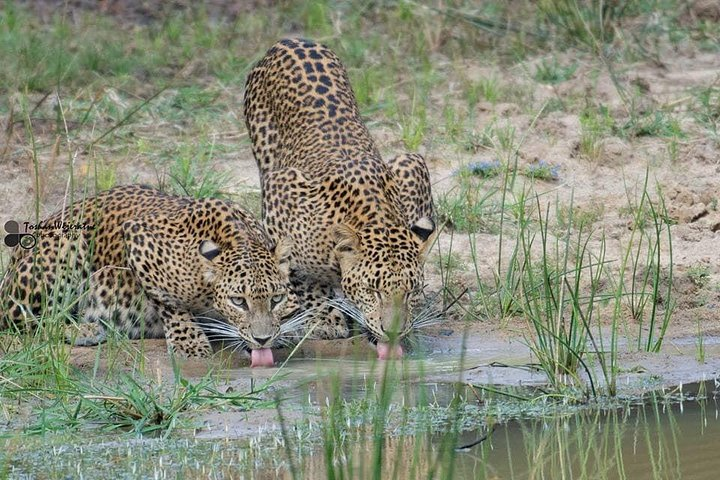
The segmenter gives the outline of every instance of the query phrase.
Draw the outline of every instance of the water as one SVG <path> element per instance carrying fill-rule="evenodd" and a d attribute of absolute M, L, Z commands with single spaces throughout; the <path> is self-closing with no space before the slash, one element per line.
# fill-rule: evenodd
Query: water
<path fill-rule="evenodd" d="M 257 419 L 262 416 L 278 427 L 275 410 L 215 412 L 229 428 L 215 428 L 212 438 L 201 438 L 207 431 L 175 431 L 170 438 L 135 438 L 119 432 L 108 434 L 79 427 L 78 431 L 36 436 L 0 432 L 0 478 L 83 478 L 104 479 L 137 478 L 325 478 L 414 480 L 419 478 L 484 479 L 716 479 L 720 470 L 720 411 L 715 382 L 683 388 L 686 399 L 700 389 L 706 400 L 678 401 L 678 396 L 626 400 L 600 406 L 567 405 L 550 399 L 523 401 L 516 397 L 537 397 L 538 389 L 513 389 L 501 394 L 457 383 L 463 364 L 455 357 L 430 355 L 426 358 L 407 358 L 402 362 L 376 363 L 365 358 L 305 359 L 291 360 L 280 372 L 284 379 L 270 391 L 283 399 L 280 409 L 286 421 L 284 433 L 277 428 L 258 433 Z M 486 357 L 466 357 L 464 365 L 484 365 L 488 377 L 523 375 L 523 383 L 534 384 L 532 371 L 499 367 L 489 372 L 488 363 L 501 357 L 494 351 Z M 246 391 L 249 378 L 260 384 L 278 369 L 236 369 L 224 373 L 238 381 L 235 391 Z M 188 413 L 198 425 L 205 421 L 201 413 Z M 247 438 L 222 438 L 242 429 Z M 509 356 L 502 363 L 522 364 L 522 360 Z M 389 378 L 390 389 L 383 390 L 383 380 Z M 458 449 L 486 438 L 472 448 Z"/>
<path fill-rule="evenodd" d="M 382 447 L 381 478 L 404 479 L 430 478 L 477 479 L 653 479 L 717 480 L 720 469 L 720 424 L 717 401 L 710 400 L 702 402 L 685 402 L 681 404 L 656 404 L 609 410 L 583 410 L 570 415 L 512 421 L 495 426 L 490 436 L 487 429 L 465 432 L 459 435 L 385 436 Z M 372 478 L 378 455 L 373 440 L 354 439 L 349 446 L 340 447 L 341 453 L 332 455 L 334 474 L 350 478 Z M 307 473 L 305 478 L 328 478 L 327 451 L 317 450 L 299 461 L 297 470 Z M 487 435 L 487 440 L 463 452 L 456 448 L 473 443 Z"/>
<path fill-rule="evenodd" d="M 717 407 L 714 403 L 708 412 L 708 405 L 691 402 L 670 407 L 646 406 L 635 408 L 629 411 L 586 412 L 569 417 L 514 422 L 498 427 L 487 444 L 473 452 L 461 454 L 456 459 L 456 468 L 459 478 L 514 478 L 633 479 L 647 479 L 684 478 L 697 480 L 718 478 L 720 462 L 716 447 L 720 444 L 720 424 Z"/>
<path fill-rule="evenodd" d="M 455 434 L 440 431 L 446 417 L 432 426 L 415 430 L 413 435 L 403 434 L 402 428 L 388 428 L 381 436 L 373 437 L 373 426 L 348 426 L 347 420 L 353 418 L 350 410 L 336 422 L 315 423 L 313 427 L 290 428 L 285 436 L 269 432 L 258 439 L 225 439 L 203 440 L 195 438 L 136 439 L 115 435 L 79 435 L 71 439 L 60 436 L 0 438 L 0 478 L 292 478 L 293 467 L 298 478 L 312 479 L 335 478 L 415 479 L 419 478 L 500 479 L 716 479 L 720 470 L 720 409 L 716 399 L 668 404 L 663 401 L 608 410 L 581 408 L 570 414 L 559 414 L 546 409 L 546 416 L 496 424 L 493 433 L 483 442 L 462 452 L 456 448 L 476 441 L 489 433 L 486 426 Z M 426 400 L 433 396 L 421 395 L 426 399 L 425 412 L 431 420 L 441 412 L 453 411 Z M 474 418 L 470 414 L 463 428 L 488 422 L 489 418 Z M 442 397 L 443 387 L 431 386 L 437 392 L 436 399 Z M 465 405 L 461 403 L 456 411 L 465 416 Z M 408 425 L 417 419 L 407 416 Z"/>

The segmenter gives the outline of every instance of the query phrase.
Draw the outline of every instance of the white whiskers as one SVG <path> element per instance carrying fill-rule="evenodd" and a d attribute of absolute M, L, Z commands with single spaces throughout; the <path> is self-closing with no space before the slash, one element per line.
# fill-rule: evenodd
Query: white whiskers
<path fill-rule="evenodd" d="M 308 319 L 313 317 L 318 309 L 316 308 L 311 308 L 300 313 L 294 316 L 280 325 L 280 335 L 297 332 L 307 323 Z"/>
<path fill-rule="evenodd" d="M 444 319 L 444 313 L 435 309 L 432 304 L 424 309 L 417 315 L 413 319 L 410 323 L 411 329 L 420 329 L 437 324 Z"/>
<path fill-rule="evenodd" d="M 348 316 L 351 319 L 358 323 L 361 327 L 368 328 L 367 321 L 361 310 L 347 299 L 337 297 L 339 298 L 327 298 L 326 305 L 336 309 Z"/>

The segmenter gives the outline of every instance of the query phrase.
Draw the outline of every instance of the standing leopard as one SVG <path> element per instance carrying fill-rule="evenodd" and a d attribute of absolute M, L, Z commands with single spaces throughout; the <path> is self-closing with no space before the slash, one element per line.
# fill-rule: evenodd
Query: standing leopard
<path fill-rule="evenodd" d="M 296 308 L 290 292 L 289 276 L 290 242 L 285 237 L 273 243 L 253 216 L 232 203 L 217 199 L 200 200 L 167 195 L 147 187 L 122 185 L 76 203 L 48 218 L 35 227 L 36 244 L 31 248 L 16 246 L 0 289 L 6 326 L 13 324 L 21 328 L 34 328 L 43 312 L 53 311 L 74 319 L 79 328 L 68 334 L 77 345 L 93 345 L 103 340 L 107 328 L 113 328 L 133 338 L 165 338 L 172 349 L 186 357 L 206 357 L 212 352 L 210 340 L 222 337 L 234 347 L 250 351 L 252 365 L 273 365 L 272 350 L 284 329 L 280 322 Z"/>
<path fill-rule="evenodd" d="M 246 123 L 261 178 L 263 221 L 270 236 L 276 240 L 290 234 L 293 243 L 291 280 L 301 306 L 320 311 L 313 331 L 321 338 L 340 338 L 350 334 L 343 312 L 356 319 L 383 359 L 404 354 L 399 341 L 413 329 L 415 312 L 423 286 L 423 263 L 435 231 L 434 213 L 428 169 L 422 156 L 414 154 L 399 155 L 387 163 L 382 159 L 363 121 L 345 69 L 336 55 L 325 46 L 304 39 L 284 39 L 273 45 L 250 73 L 247 81 L 244 107 Z M 339 301 L 337 292 L 352 303 Z"/>

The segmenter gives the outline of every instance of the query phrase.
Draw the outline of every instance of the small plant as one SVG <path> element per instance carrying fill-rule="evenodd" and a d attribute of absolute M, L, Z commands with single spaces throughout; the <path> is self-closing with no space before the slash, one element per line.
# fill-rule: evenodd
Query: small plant
<path fill-rule="evenodd" d="M 493 146 L 498 156 L 504 155 L 509 165 L 511 159 L 516 160 L 516 156 L 519 142 L 520 140 L 517 136 L 516 128 L 508 122 L 502 127 L 494 126 L 492 130 L 492 136 Z"/>
<path fill-rule="evenodd" d="M 620 127 L 620 131 L 627 137 L 639 137 L 646 136 L 675 139 L 680 138 L 684 138 L 685 134 L 680 127 L 679 121 L 666 112 L 660 111 L 656 111 L 652 113 L 640 116 L 631 115 L 631 117 L 625 124 Z"/>
<path fill-rule="evenodd" d="M 427 120 L 427 113 L 424 104 L 417 103 L 414 97 L 411 111 L 407 114 L 399 114 L 401 133 L 401 138 L 405 148 L 411 151 L 416 151 L 421 144 L 427 132 L 428 127 Z"/>
<path fill-rule="evenodd" d="M 593 396 L 597 396 L 594 375 L 585 362 L 590 342 L 601 366 L 608 390 L 611 395 L 615 393 L 615 359 L 616 351 L 613 347 L 608 354 L 597 345 L 593 332 L 600 281 L 604 274 L 604 239 L 601 244 L 601 253 L 596 257 L 587 249 L 591 236 L 578 226 L 576 233 L 572 232 L 573 220 L 568 221 L 568 228 L 562 236 L 553 238 L 549 233 L 549 204 L 543 217 L 538 196 L 537 201 L 539 227 L 540 253 L 539 260 L 533 253 L 533 246 L 537 237 L 536 233 L 526 230 L 522 232 L 521 247 L 523 266 L 520 278 L 524 316 L 534 331 L 529 344 L 551 383 L 560 391 L 569 383 L 577 387 L 583 384 L 579 376 L 579 370 L 584 370 Z"/>
<path fill-rule="evenodd" d="M 649 207 L 644 203 L 636 204 L 634 199 L 628 198 L 628 204 L 618 208 L 618 215 L 628 220 L 629 228 L 642 230 L 646 228 L 651 220 L 652 214 Z"/>
<path fill-rule="evenodd" d="M 411 115 L 402 117 L 401 132 L 401 137 L 405 148 L 412 152 L 417 151 L 423 140 L 427 129 L 426 117 L 425 117 L 424 113 L 418 116 Z"/>
<path fill-rule="evenodd" d="M 499 234 L 502 238 L 504 232 L 503 225 L 510 224 L 514 226 L 515 232 L 512 249 L 508 259 L 504 261 L 501 238 L 496 268 L 494 272 L 494 290 L 493 295 L 496 305 L 496 313 L 503 319 L 519 314 L 523 311 L 521 286 L 523 271 L 525 267 L 522 257 L 523 253 L 522 246 L 524 232 L 528 231 L 532 223 L 532 208 L 528 204 L 527 191 L 524 187 L 517 195 L 507 196 L 507 185 L 510 180 L 509 173 L 506 171 L 502 198 L 503 214 L 500 218 Z M 474 261 L 478 261 L 474 247 L 472 251 Z M 478 274 L 478 285 L 482 285 Z"/>
<path fill-rule="evenodd" d="M 567 110 L 567 102 L 563 98 L 555 97 L 547 100 L 545 107 L 543 110 L 542 115 L 547 115 L 553 112 L 561 112 Z"/>
<path fill-rule="evenodd" d="M 197 86 L 192 86 L 179 89 L 171 102 L 171 107 L 181 110 L 188 111 L 196 114 L 198 110 L 207 110 L 213 107 L 218 108 L 215 104 L 215 102 L 219 96 L 219 92 L 201 88 Z"/>
<path fill-rule="evenodd" d="M 566 40 L 575 44 L 585 46 L 594 52 L 601 53 L 603 46 L 613 40 L 616 30 L 618 20 L 625 14 L 625 10 L 634 2 L 605 2 L 601 0 L 540 0 L 537 5 L 545 20 L 556 27 L 564 36 Z"/>
<path fill-rule="evenodd" d="M 497 207 L 490 201 L 497 191 L 493 187 L 483 188 L 483 184 L 478 184 L 471 178 L 461 178 L 458 185 L 454 188 L 439 196 L 437 203 L 438 216 L 441 222 L 454 231 L 465 232 L 471 232 L 494 231 L 497 227 L 499 213 Z"/>
<path fill-rule="evenodd" d="M 700 363 L 704 363 L 706 359 L 706 354 L 704 338 L 704 333 L 702 328 L 700 318 L 696 322 L 696 350 L 695 354 L 696 360 Z"/>
<path fill-rule="evenodd" d="M 634 213 L 632 220 L 632 232 L 624 251 L 619 270 L 615 298 L 615 318 L 620 314 L 620 302 L 624 300 L 632 317 L 638 323 L 638 349 L 650 352 L 659 352 L 674 309 L 672 290 L 673 275 L 671 221 L 669 217 L 662 193 L 658 186 L 658 202 L 652 202 L 648 191 L 649 169 L 645 173 L 645 179 L 636 205 L 631 209 Z M 661 249 L 667 249 L 668 263 L 665 270 L 662 265 Z M 663 281 L 667 283 L 664 294 L 660 294 Z M 662 316 L 658 309 L 662 304 L 663 310 Z"/>
<path fill-rule="evenodd" d="M 446 251 L 443 251 L 440 242 L 436 243 L 437 251 L 437 262 L 438 270 L 442 279 L 443 291 L 443 306 L 446 308 L 461 294 L 459 282 L 455 280 L 456 274 L 465 270 L 466 266 L 458 254 L 453 251 L 454 235 L 454 231 L 449 231 L 449 243 Z"/>
<path fill-rule="evenodd" d="M 454 272 L 461 271 L 465 269 L 465 264 L 462 260 L 458 253 L 456 253 L 451 250 L 444 254 L 438 254 L 437 258 L 439 266 L 441 271 L 444 270 L 448 272 Z"/>
<path fill-rule="evenodd" d="M 702 264 L 696 264 L 691 266 L 687 270 L 687 276 L 696 287 L 700 288 L 704 288 L 709 283 L 710 277 L 710 269 L 708 265 Z"/>
<path fill-rule="evenodd" d="M 603 156 L 603 140 L 612 133 L 615 123 L 614 119 L 610 115 L 608 110 L 604 106 L 597 109 L 587 109 L 580 115 L 580 119 L 581 133 L 580 131 L 579 153 L 591 161 L 597 161 Z"/>
<path fill-rule="evenodd" d="M 557 207 L 556 216 L 557 226 L 559 230 L 566 230 L 569 226 L 576 228 L 581 227 L 587 230 L 600 220 L 604 214 L 604 205 L 600 202 L 595 202 L 591 205 L 583 208 L 579 207 L 571 207 L 567 205 L 561 205 Z"/>
<path fill-rule="evenodd" d="M 447 101 L 443 109 L 443 115 L 445 123 L 444 133 L 450 140 L 455 141 L 459 138 L 463 130 L 464 118 L 462 114 Z"/>
<path fill-rule="evenodd" d="M 530 164 L 525 167 L 523 172 L 526 177 L 549 181 L 557 181 L 560 177 L 559 171 L 560 169 L 559 165 L 553 165 L 541 159 L 538 163 Z"/>
<path fill-rule="evenodd" d="M 302 14 L 302 20 L 304 21 L 306 30 L 320 36 L 327 36 L 332 34 L 333 30 L 332 22 L 330 16 L 331 7 L 326 0 L 313 0 L 305 4 Z"/>
<path fill-rule="evenodd" d="M 533 77 L 538 82 L 552 85 L 564 82 L 572 78 L 578 67 L 578 63 L 574 63 L 564 66 L 560 65 L 557 59 L 553 56 L 552 60 L 543 59 L 536 67 Z"/>
<path fill-rule="evenodd" d="M 95 182 L 97 191 L 101 191 L 109 189 L 117 185 L 117 169 L 115 164 L 111 164 L 102 160 L 97 160 L 95 163 Z"/>
<path fill-rule="evenodd" d="M 465 85 L 464 91 L 468 106 L 468 109 L 472 112 L 481 99 L 494 104 L 499 100 L 503 93 L 497 79 L 493 77 L 484 77 L 475 81 L 469 82 Z"/>
<path fill-rule="evenodd" d="M 383 72 L 377 68 L 367 67 L 366 68 L 350 70 L 351 81 L 358 103 L 363 110 L 364 115 L 379 108 L 379 91 L 382 85 L 382 78 Z"/>
<path fill-rule="evenodd" d="M 170 189 L 179 194 L 192 196 L 196 198 L 219 197 L 224 195 L 224 191 L 229 181 L 228 175 L 213 168 L 212 163 L 215 152 L 215 143 L 200 142 L 199 144 L 189 144 L 181 145 L 176 151 L 169 153 L 173 158 L 173 162 L 168 170 L 171 181 Z"/>
<path fill-rule="evenodd" d="M 482 131 L 471 130 L 467 132 L 464 140 L 462 146 L 465 151 L 475 154 L 479 152 L 482 149 L 489 149 L 493 147 L 493 141 L 491 135 L 491 131 L 492 127 L 490 125 L 486 125 Z"/>
<path fill-rule="evenodd" d="M 175 365 L 175 378 L 171 386 L 137 375 L 121 374 L 115 378 L 95 381 L 81 374 L 69 378 L 69 384 L 65 386 L 60 397 L 55 399 L 43 412 L 36 423 L 28 426 L 28 433 L 44 434 L 50 431 L 78 429 L 90 424 L 111 431 L 126 431 L 139 435 L 160 433 L 166 436 L 179 427 L 188 424 L 181 416 L 186 412 L 206 408 L 232 408 L 246 409 L 262 404 L 266 407 L 270 402 L 258 402 L 257 391 L 246 394 L 222 392 L 217 390 L 215 381 L 210 374 L 195 382 L 182 378 Z"/>
<path fill-rule="evenodd" d="M 705 128 L 705 129 L 716 144 L 720 144 L 720 87 L 715 86 L 711 86 L 700 90 L 695 94 L 697 108 L 693 109 L 695 121 Z"/>

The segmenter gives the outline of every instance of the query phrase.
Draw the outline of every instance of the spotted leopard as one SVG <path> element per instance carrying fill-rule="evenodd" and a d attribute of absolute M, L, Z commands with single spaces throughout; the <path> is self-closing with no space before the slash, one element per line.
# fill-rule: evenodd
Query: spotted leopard
<path fill-rule="evenodd" d="M 316 308 L 319 313 L 313 332 L 323 338 L 346 337 L 350 331 L 344 313 L 357 320 L 371 342 L 377 345 L 379 358 L 402 356 L 403 350 L 399 342 L 413 329 L 416 309 L 423 287 L 423 262 L 436 230 L 428 169 L 422 156 L 415 154 L 400 155 L 387 162 L 382 159 L 363 121 L 345 69 L 337 56 L 326 46 L 304 39 L 284 39 L 272 46 L 250 73 L 247 81 L 244 107 L 246 123 L 261 178 L 263 222 L 270 236 L 275 240 L 289 234 L 293 241 L 291 282 L 303 309 Z"/>
<path fill-rule="evenodd" d="M 273 243 L 255 218 L 235 204 L 217 199 L 196 199 L 167 195 L 150 188 L 139 186 L 120 186 L 81 201 L 41 222 L 34 231 L 37 243 L 33 248 L 15 247 L 9 268 L 0 287 L 6 326 L 35 327 L 44 312 L 54 311 L 56 315 L 68 317 L 79 329 L 67 333 L 77 345 L 89 345 L 101 342 L 110 327 L 134 338 L 165 338 L 172 349 L 187 357 L 207 357 L 212 351 L 211 340 L 221 336 L 232 345 L 251 351 L 252 365 L 272 365 L 273 359 L 271 349 L 284 332 L 282 322 L 296 307 L 289 285 L 290 245 L 288 238 L 279 238 Z"/>

